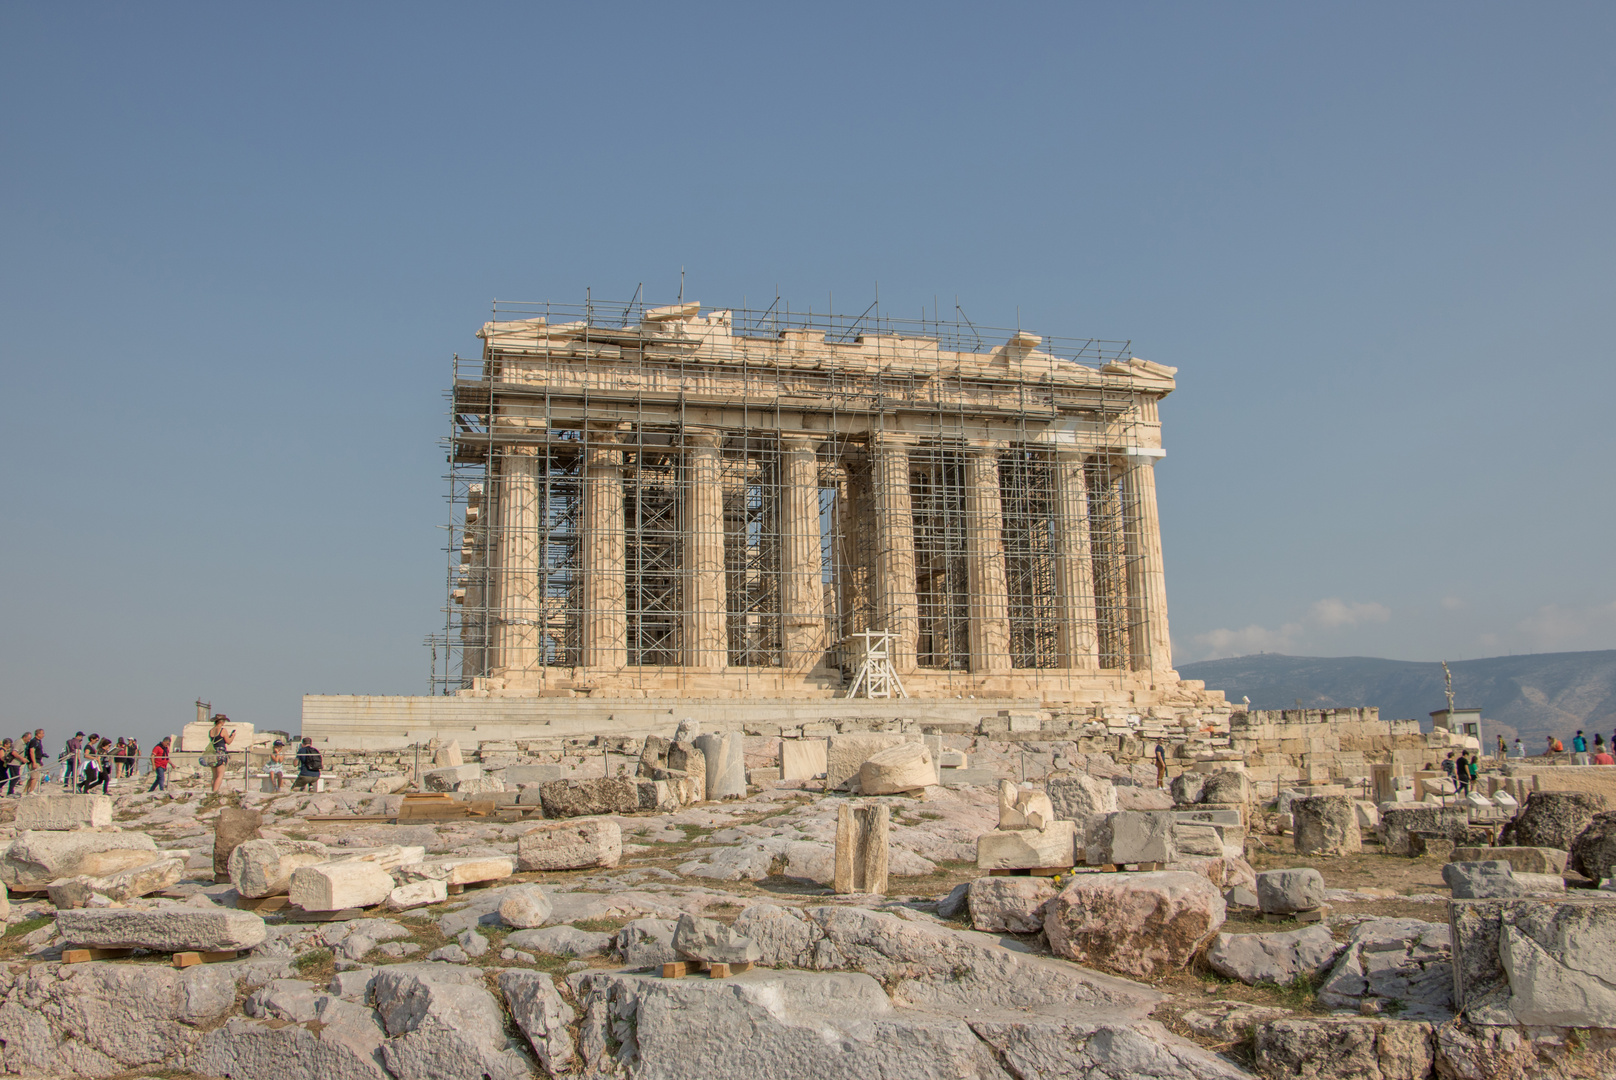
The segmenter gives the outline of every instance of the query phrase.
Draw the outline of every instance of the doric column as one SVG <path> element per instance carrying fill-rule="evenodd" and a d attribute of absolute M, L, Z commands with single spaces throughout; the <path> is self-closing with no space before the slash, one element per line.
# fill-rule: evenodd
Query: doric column
<path fill-rule="evenodd" d="M 966 450 L 965 485 L 966 542 L 969 625 L 970 669 L 974 672 L 994 672 L 1011 670 L 1008 592 L 1002 530 L 1002 507 L 997 446 L 980 446 Z"/>
<path fill-rule="evenodd" d="M 789 671 L 809 671 L 822 662 L 825 648 L 825 634 L 817 449 L 819 440 L 798 436 L 781 437 L 782 470 L 781 510 L 782 626 L 783 647 L 782 666 Z"/>
<path fill-rule="evenodd" d="M 626 600 L 622 456 L 613 431 L 587 432 L 584 466 L 584 501 L 583 534 L 580 538 L 582 576 L 581 665 L 589 668 L 618 669 L 626 665 Z"/>
<path fill-rule="evenodd" d="M 1154 463 L 1162 455 L 1159 449 L 1143 448 L 1125 453 L 1123 481 L 1127 516 L 1125 532 L 1131 665 L 1136 670 L 1161 671 L 1171 669 L 1172 663 L 1165 591 L 1163 558 L 1154 477 Z"/>
<path fill-rule="evenodd" d="M 901 674 L 915 671 L 918 630 L 914 529 L 909 474 L 909 446 L 901 440 L 877 435 L 872 442 L 871 453 L 876 536 L 875 589 L 877 608 L 876 627 L 892 634 L 891 655 L 895 669 Z"/>
<path fill-rule="evenodd" d="M 1054 464 L 1054 513 L 1057 536 L 1055 558 L 1056 591 L 1059 602 L 1059 621 L 1057 625 L 1057 645 L 1060 667 L 1076 669 L 1095 669 L 1098 665 L 1095 599 L 1089 521 L 1088 496 L 1083 452 L 1057 451 Z"/>
<path fill-rule="evenodd" d="M 722 435 L 717 432 L 687 432 L 685 437 L 684 550 L 684 664 L 689 667 L 718 672 L 727 666 L 728 652 L 721 447 Z"/>
<path fill-rule="evenodd" d="M 496 607 L 492 630 L 492 676 L 519 682 L 531 677 L 540 666 L 539 510 L 542 496 L 537 457 L 534 448 L 511 448 L 500 453 L 497 507 L 496 565 L 493 585 Z"/>

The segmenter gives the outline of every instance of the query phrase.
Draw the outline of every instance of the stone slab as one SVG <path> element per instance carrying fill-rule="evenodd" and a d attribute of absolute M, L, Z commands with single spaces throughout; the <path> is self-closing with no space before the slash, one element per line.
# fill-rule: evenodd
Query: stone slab
<path fill-rule="evenodd" d="M 1057 820 L 1046 830 L 996 830 L 979 836 L 977 842 L 977 867 L 983 870 L 1061 868 L 1073 866 L 1076 862 L 1074 822 Z"/>
<path fill-rule="evenodd" d="M 828 740 L 824 738 L 781 739 L 779 759 L 781 780 L 811 780 L 826 773 L 828 766 Z"/>
<path fill-rule="evenodd" d="M 142 948 L 163 951 L 227 951 L 253 948 L 264 941 L 267 935 L 264 920 L 254 913 L 222 908 L 173 907 L 151 911 L 111 908 L 62 911 L 57 914 L 57 928 L 66 943 L 89 948 Z"/>
<path fill-rule="evenodd" d="M 19 834 L 0 858 L 0 882 L 13 890 L 45 889 L 52 880 L 75 876 L 102 877 L 149 862 L 156 857 L 157 846 L 148 835 L 133 832 L 49 831 L 27 831 Z"/>
<path fill-rule="evenodd" d="M 1473 1024 L 1616 1028 L 1616 901 L 1568 897 L 1553 899 L 1454 900 L 1449 907 L 1453 963 L 1453 1005 Z"/>
<path fill-rule="evenodd" d="M 1494 847 L 1458 847 L 1453 851 L 1452 862 L 1463 862 L 1501 860 L 1509 863 L 1517 874 L 1562 874 L 1566 870 L 1568 852 L 1556 848 L 1498 846 Z"/>
<path fill-rule="evenodd" d="M 520 834 L 517 843 L 518 868 L 523 872 L 566 870 L 617 866 L 622 854 L 621 827 L 614 821 L 601 818 L 581 818 L 541 825 Z"/>
<path fill-rule="evenodd" d="M 18 802 L 14 824 L 18 830 L 62 831 L 89 828 L 106 828 L 112 826 L 113 800 L 107 795 L 75 794 L 42 794 L 22 797 Z"/>

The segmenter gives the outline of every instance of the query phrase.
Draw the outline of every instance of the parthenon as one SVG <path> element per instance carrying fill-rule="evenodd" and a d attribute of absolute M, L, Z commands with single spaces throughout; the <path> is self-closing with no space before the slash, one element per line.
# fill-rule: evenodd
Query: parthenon
<path fill-rule="evenodd" d="M 456 360 L 449 451 L 453 505 L 447 659 L 438 689 L 464 697 L 637 697 L 816 700 L 846 695 L 873 650 L 904 696 L 917 699 L 1005 697 L 1050 703 L 1151 705 L 1196 694 L 1172 669 L 1154 469 L 1163 452 L 1157 403 L 1173 390 L 1176 369 L 1133 357 L 1125 343 L 991 331 L 964 320 L 853 318 L 785 311 L 779 301 L 765 312 L 678 305 L 537 305 L 499 312 L 480 329 L 481 356 Z"/>

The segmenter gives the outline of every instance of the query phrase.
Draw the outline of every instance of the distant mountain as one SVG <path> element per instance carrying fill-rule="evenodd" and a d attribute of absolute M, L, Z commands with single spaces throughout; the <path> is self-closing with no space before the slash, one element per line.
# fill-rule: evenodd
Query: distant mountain
<path fill-rule="evenodd" d="M 1518 734 L 1533 753 L 1551 732 L 1568 741 L 1577 728 L 1611 737 L 1616 724 L 1616 650 L 1582 652 L 1530 654 L 1450 662 L 1458 708 L 1482 708 L 1485 739 L 1490 742 L 1501 727 L 1508 738 Z M 1363 657 L 1319 658 L 1263 654 L 1181 665 L 1182 677 L 1201 680 L 1236 703 L 1248 695 L 1255 709 L 1295 709 L 1298 698 L 1308 708 L 1378 706 L 1384 719 L 1417 717 L 1429 729 L 1429 713 L 1446 706 L 1441 663 L 1400 661 Z"/>

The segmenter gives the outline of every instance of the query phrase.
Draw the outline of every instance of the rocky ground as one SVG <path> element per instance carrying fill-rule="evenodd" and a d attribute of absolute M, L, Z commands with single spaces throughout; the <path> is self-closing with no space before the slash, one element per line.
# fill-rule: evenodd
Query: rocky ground
<path fill-rule="evenodd" d="M 1364 853 L 1298 859 L 1285 836 L 1250 836 L 1245 859 L 1195 860 L 1179 868 L 1210 877 L 1230 900 L 1218 936 L 1188 963 L 1126 979 L 1059 959 L 1041 926 L 1046 899 L 1068 883 L 1019 878 L 1022 899 L 983 886 L 974 896 L 976 838 L 1000 823 L 994 787 L 928 787 L 916 794 L 857 800 L 888 805 L 892 822 L 888 895 L 842 897 L 831 893 L 838 808 L 847 798 L 774 781 L 740 799 L 614 818 L 622 831 L 622 860 L 610 868 L 521 873 L 428 906 L 326 922 L 266 914 L 267 936 L 241 958 L 176 970 L 167 952 L 64 965 L 56 906 L 43 896 L 13 896 L 0 949 L 0 1061 L 6 1075 L 398 1078 L 560 1075 L 840 1077 L 1233 1077 L 1250 1075 L 1376 1078 L 1605 1075 L 1616 1054 L 1608 1031 L 1504 1036 L 1454 1024 L 1443 860 Z M 162 850 L 185 850 L 185 879 L 129 905 L 157 910 L 234 908 L 240 898 L 213 874 L 214 825 L 227 805 L 261 811 L 260 838 L 317 841 L 334 849 L 420 846 L 437 858 L 513 855 L 533 820 L 392 824 L 339 819 L 397 813 L 400 796 L 359 792 L 216 796 L 182 785 L 171 794 L 116 793 L 113 829 L 145 833 Z M 659 979 L 657 966 L 681 958 L 672 941 L 681 915 L 718 921 L 753 943 L 759 966 L 729 979 Z M 1258 871 L 1304 865 L 1320 870 L 1329 917 L 1320 923 L 1272 922 L 1238 902 Z M 1136 807 L 1170 802 L 1150 788 L 1121 788 Z M 1035 909 L 1018 924 L 1016 903 Z"/>

